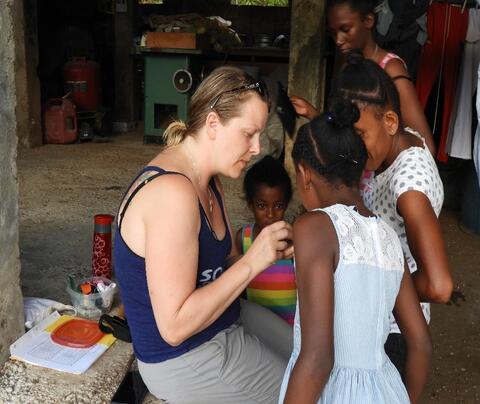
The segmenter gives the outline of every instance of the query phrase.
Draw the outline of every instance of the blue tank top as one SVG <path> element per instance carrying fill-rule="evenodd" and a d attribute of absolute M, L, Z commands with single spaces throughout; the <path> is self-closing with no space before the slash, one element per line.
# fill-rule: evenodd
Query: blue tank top
<path fill-rule="evenodd" d="M 239 318 L 239 299 L 235 300 L 214 323 L 177 346 L 172 346 L 163 340 L 159 332 L 154 316 L 147 285 L 145 265 L 145 259 L 134 253 L 128 246 L 123 239 L 120 232 L 123 216 L 130 202 L 141 187 L 158 176 L 169 174 L 184 175 L 176 172 L 167 171 L 157 167 L 146 166 L 134 180 L 132 184 L 143 174 L 150 171 L 158 172 L 144 181 L 132 192 L 119 215 L 120 220 L 115 234 L 114 253 L 115 274 L 119 285 L 121 297 L 124 307 L 132 338 L 134 352 L 137 358 L 146 363 L 158 363 L 181 355 L 195 348 L 214 337 L 217 333 L 233 324 Z M 225 262 L 231 250 L 232 242 L 223 210 L 222 199 L 213 179 L 210 184 L 222 210 L 223 218 L 227 231 L 223 240 L 218 240 L 212 230 L 202 206 L 199 201 L 201 225 L 198 237 L 199 247 L 199 253 L 197 275 L 197 288 L 203 287 L 220 276 L 225 269 Z"/>

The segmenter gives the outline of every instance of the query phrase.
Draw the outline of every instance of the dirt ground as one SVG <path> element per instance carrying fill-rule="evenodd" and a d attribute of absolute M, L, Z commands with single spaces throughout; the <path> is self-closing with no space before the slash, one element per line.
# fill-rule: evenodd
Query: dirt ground
<path fill-rule="evenodd" d="M 24 296 L 43 297 L 69 303 L 66 291 L 67 276 L 81 277 L 90 275 L 93 223 L 93 216 L 98 213 L 109 213 L 114 214 L 123 191 L 135 173 L 159 151 L 159 146 L 143 144 L 143 135 L 139 132 L 104 138 L 109 142 L 89 142 L 65 146 L 47 145 L 39 148 L 19 151 L 18 162 L 18 172 L 20 185 L 20 247 L 22 270 L 21 280 Z M 480 237 L 464 233 L 458 228 L 458 212 L 444 210 L 441 219 L 447 245 L 449 260 L 457 289 L 465 295 L 466 301 L 459 301 L 459 305 L 433 305 L 431 331 L 434 344 L 434 355 L 431 378 L 421 403 L 475 403 L 480 401 Z M 240 195 L 239 182 L 229 180 L 224 183 L 227 195 L 227 204 L 234 227 L 251 218 Z"/>

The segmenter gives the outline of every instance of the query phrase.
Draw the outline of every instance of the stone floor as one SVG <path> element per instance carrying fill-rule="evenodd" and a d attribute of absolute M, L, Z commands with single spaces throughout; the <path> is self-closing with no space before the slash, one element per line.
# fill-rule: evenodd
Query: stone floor
<path fill-rule="evenodd" d="M 66 288 L 67 276 L 82 277 L 89 274 L 91 269 L 91 245 L 93 226 L 93 215 L 97 213 L 115 213 L 124 188 L 141 166 L 159 152 L 159 146 L 143 144 L 143 136 L 138 132 L 108 138 L 106 143 L 93 142 L 63 146 L 47 145 L 36 149 L 20 150 L 18 160 L 18 170 L 20 185 L 20 248 L 22 268 L 22 288 L 25 296 L 45 297 L 68 303 Z M 458 212 L 445 210 L 441 217 L 441 223 L 445 236 L 450 263 L 456 286 L 466 297 L 466 302 L 460 301 L 459 306 L 435 305 L 432 309 L 432 320 L 431 329 L 434 345 L 433 373 L 421 403 L 469 403 L 480 402 L 480 283 L 480 237 L 463 233 L 458 226 Z M 224 184 L 227 197 L 227 205 L 234 228 L 251 217 L 241 197 L 239 181 L 226 180 Z M 291 219 L 298 206 L 293 204 L 287 216 Z M 65 376 L 74 383 L 75 377 Z"/>

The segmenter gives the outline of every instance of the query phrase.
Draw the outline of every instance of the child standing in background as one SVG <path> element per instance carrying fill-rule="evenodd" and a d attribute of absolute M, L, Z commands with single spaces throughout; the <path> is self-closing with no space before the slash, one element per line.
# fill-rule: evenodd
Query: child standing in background
<path fill-rule="evenodd" d="M 376 21 L 375 8 L 380 1 L 374 0 L 327 0 L 326 5 L 326 12 L 328 31 L 341 54 L 345 56 L 354 49 L 359 50 L 366 59 L 370 59 L 381 67 L 393 81 L 399 95 L 401 113 L 404 125 L 418 131 L 424 138 L 431 153 L 435 155 L 435 145 L 432 133 L 416 93 L 415 86 L 412 82 L 404 62 L 400 57 L 379 47 L 375 40 L 375 27 Z M 310 119 L 320 114 L 310 103 L 300 97 L 292 96 L 291 98 L 297 113 Z"/>
<path fill-rule="evenodd" d="M 264 227 L 283 219 L 292 195 L 291 181 L 282 163 L 278 160 L 270 156 L 266 156 L 250 168 L 245 176 L 243 185 L 245 195 L 248 205 L 254 216 L 255 222 L 243 225 L 237 232 L 235 245 L 239 254 L 245 254 L 255 238 Z M 246 290 L 247 299 L 271 310 L 278 315 L 289 324 L 293 325 L 296 303 L 296 289 L 295 278 L 292 259 L 278 261 L 272 265 L 251 281 Z"/>

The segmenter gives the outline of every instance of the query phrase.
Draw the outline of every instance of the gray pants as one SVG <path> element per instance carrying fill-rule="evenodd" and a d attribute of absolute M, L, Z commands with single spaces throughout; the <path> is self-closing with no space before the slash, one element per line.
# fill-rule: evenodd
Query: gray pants
<path fill-rule="evenodd" d="M 268 309 L 255 303 L 240 298 L 241 308 L 240 318 L 245 331 L 256 336 L 261 342 L 276 353 L 288 364 L 293 348 L 293 331 L 292 327 L 279 317 Z"/>
<path fill-rule="evenodd" d="M 275 315 L 269 311 L 247 301 L 246 305 L 242 304 L 242 319 L 246 316 L 249 327 L 253 324 L 261 325 L 262 336 L 258 338 L 247 331 L 242 325 L 236 324 L 219 333 L 209 341 L 179 357 L 159 363 L 149 364 L 138 361 L 139 371 L 150 392 L 158 398 L 166 400 L 170 404 L 190 403 L 194 404 L 211 403 L 237 404 L 250 403 L 277 403 L 282 379 L 291 350 L 291 327 L 284 323 L 286 327 L 282 327 L 283 320 L 277 319 L 282 323 L 277 323 Z M 273 349 L 263 344 L 269 340 L 276 342 Z M 282 357 L 277 351 L 289 351 L 287 357 Z M 282 334 L 287 337 L 283 347 L 280 341 Z M 282 329 L 281 334 L 275 339 L 276 329 Z M 270 319 L 273 325 L 273 330 L 268 326 Z M 253 323 L 248 320 L 252 314 L 254 318 Z"/>

